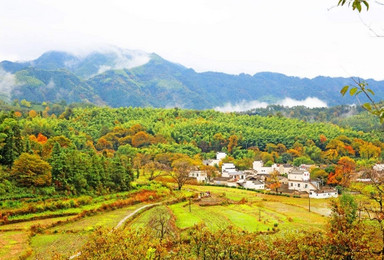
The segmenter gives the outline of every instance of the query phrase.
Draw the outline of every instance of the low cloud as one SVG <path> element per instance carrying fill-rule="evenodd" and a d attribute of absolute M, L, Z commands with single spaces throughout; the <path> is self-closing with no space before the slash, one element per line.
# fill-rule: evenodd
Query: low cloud
<path fill-rule="evenodd" d="M 215 106 L 214 110 L 222 112 L 242 112 L 257 108 L 265 108 L 269 105 L 273 105 L 265 102 L 261 102 L 256 100 L 250 101 L 244 101 L 244 100 L 236 104 L 228 103 L 227 102 L 224 106 L 216 107 Z M 327 103 L 315 97 L 308 97 L 303 100 L 297 100 L 290 98 L 286 98 L 278 102 L 274 103 L 274 105 L 281 105 L 287 107 L 304 106 L 310 108 L 327 107 Z"/>
<path fill-rule="evenodd" d="M 115 69 L 119 69 L 128 68 L 128 69 L 146 64 L 150 60 L 150 56 L 146 53 L 142 51 L 127 50 L 117 49 L 114 53 L 118 56 L 115 60 L 114 70 Z"/>
<path fill-rule="evenodd" d="M 241 112 L 250 110 L 256 108 L 266 108 L 268 105 L 268 103 L 264 102 L 256 101 L 258 100 L 250 101 L 244 101 L 244 100 L 240 102 L 235 104 L 227 103 L 223 106 L 219 107 L 215 107 L 214 110 L 222 112 Z"/>
<path fill-rule="evenodd" d="M 102 65 L 100 66 L 99 67 L 97 74 L 100 74 L 105 72 L 106 71 L 113 69 L 111 66 Z"/>
<path fill-rule="evenodd" d="M 144 51 L 132 50 L 122 49 L 115 47 L 111 47 L 95 51 L 105 54 L 110 54 L 114 56 L 113 64 L 103 65 L 99 66 L 97 74 L 99 74 L 109 70 L 130 69 L 136 67 L 146 64 L 150 61 L 150 55 Z"/>
<path fill-rule="evenodd" d="M 286 107 L 303 106 L 310 108 L 327 107 L 327 103 L 315 97 L 308 97 L 304 100 L 297 100 L 290 98 L 286 98 L 280 102 L 277 103 L 277 105 L 281 105 Z"/>
<path fill-rule="evenodd" d="M 46 86 L 47 89 L 51 89 L 55 88 L 55 84 L 53 80 L 52 78 Z"/>
<path fill-rule="evenodd" d="M 0 93 L 8 97 L 9 99 L 12 89 L 17 86 L 16 79 L 15 75 L 8 72 L 7 72 L 0 67 Z"/>

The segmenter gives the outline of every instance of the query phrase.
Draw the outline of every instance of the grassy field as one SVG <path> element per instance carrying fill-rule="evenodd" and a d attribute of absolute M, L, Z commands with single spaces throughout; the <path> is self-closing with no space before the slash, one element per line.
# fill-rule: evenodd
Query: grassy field
<path fill-rule="evenodd" d="M 186 197 L 206 191 L 210 191 L 213 198 L 219 198 L 218 203 L 207 206 L 200 205 L 198 201 L 192 201 L 190 211 L 189 200 L 170 205 L 162 205 L 147 210 L 139 214 L 126 225 L 131 227 L 140 228 L 148 226 L 159 211 L 166 212 L 172 231 L 181 234 L 186 234 L 187 230 L 197 224 L 203 224 L 213 231 L 232 226 L 251 232 L 265 232 L 273 230 L 280 230 L 275 235 L 282 235 L 286 232 L 299 232 L 303 230 L 323 230 L 325 226 L 329 212 L 329 200 L 311 200 L 311 212 L 308 211 L 308 198 L 295 198 L 270 195 L 244 190 L 221 187 L 187 185 L 180 191 L 175 190 L 162 199 L 166 201 Z M 87 240 L 92 231 L 99 226 L 110 228 L 115 227 L 119 221 L 146 203 L 141 203 L 134 205 L 126 206 L 118 209 L 114 208 L 108 211 L 98 212 L 93 215 L 78 219 L 74 222 L 64 223 L 45 229 L 41 232 L 29 237 L 30 228 L 37 225 L 48 226 L 60 221 L 75 219 L 75 216 L 55 217 L 37 220 L 28 220 L 29 215 L 18 216 L 27 221 L 0 226 L 0 259 L 17 259 L 20 255 L 33 252 L 31 258 L 44 259 L 50 259 L 56 252 L 66 257 L 74 254 Z M 107 197 L 94 199 L 92 203 L 76 208 L 38 213 L 32 214 L 39 217 L 39 214 L 52 214 L 72 211 L 78 213 L 83 210 L 96 208 L 107 202 L 112 202 L 122 196 L 111 195 Z"/>
<path fill-rule="evenodd" d="M 0 206 L 0 214 L 8 215 L 8 222 L 4 221 L 0 222 L 0 259 L 17 259 L 21 256 L 26 255 L 33 251 L 32 258 L 45 259 L 51 259 L 54 253 L 59 253 L 65 256 L 69 256 L 78 250 L 87 239 L 93 230 L 99 226 L 109 228 L 115 227 L 124 217 L 146 203 L 152 203 L 155 198 L 162 200 L 168 198 L 170 192 L 168 188 L 159 184 L 153 183 L 148 183 L 136 190 L 91 198 L 89 197 L 85 203 L 80 202 L 84 197 L 49 199 L 42 201 L 41 198 L 34 199 L 29 202 L 25 199 L 5 201 Z M 56 204 L 63 203 L 74 200 L 73 206 L 65 209 L 59 209 L 49 206 Z M 50 207 L 44 207 L 44 212 L 30 213 L 24 209 L 35 208 L 41 209 L 45 204 Z M 69 216 L 63 216 L 63 214 L 72 214 Z M 9 216 L 9 212 L 15 214 Z M 35 230 L 32 235 L 31 229 Z M 15 208 L 10 207 L 15 204 Z M 13 224 L 12 221 L 18 221 Z"/>
<path fill-rule="evenodd" d="M 107 212 L 102 213 L 87 217 L 73 223 L 69 223 L 50 228 L 42 234 L 38 234 L 31 239 L 31 246 L 35 253 L 35 257 L 41 259 L 50 259 L 56 252 L 64 256 L 68 257 L 76 253 L 81 246 L 87 241 L 88 237 L 95 228 L 102 227 L 112 228 L 116 226 L 120 220 L 124 218 L 127 215 L 144 204 L 138 204 L 136 205 L 127 207 Z"/>
<path fill-rule="evenodd" d="M 189 185 L 184 188 L 190 192 L 210 191 L 213 197 L 227 198 L 231 202 L 227 205 L 200 206 L 198 202 L 193 202 L 190 208 L 188 201 L 167 206 L 175 218 L 176 227 L 181 231 L 186 230 L 197 224 L 205 224 L 210 230 L 214 231 L 229 226 L 233 226 L 251 232 L 263 232 L 279 229 L 278 233 L 293 232 L 299 232 L 303 230 L 323 230 L 327 221 L 326 213 L 329 212 L 329 200 L 312 200 L 311 212 L 308 211 L 308 198 L 293 198 L 278 196 L 268 195 L 245 190 L 226 188 L 222 187 L 200 186 L 193 186 Z M 151 209 L 137 217 L 130 225 L 134 227 L 143 227 L 147 225 L 155 209 Z"/>
<path fill-rule="evenodd" d="M 267 201 L 272 201 L 280 203 L 287 205 L 291 205 L 295 207 L 300 207 L 308 210 L 309 203 L 308 198 L 298 198 L 279 196 L 265 194 L 259 193 L 253 191 L 231 188 L 220 187 L 210 186 L 187 186 L 188 189 L 198 191 L 208 191 L 219 194 L 225 194 L 225 197 L 235 201 L 239 201 L 244 198 L 249 202 L 254 202 L 266 200 Z M 321 215 L 328 216 L 331 211 L 329 205 L 330 199 L 311 199 L 311 211 L 317 213 Z"/>

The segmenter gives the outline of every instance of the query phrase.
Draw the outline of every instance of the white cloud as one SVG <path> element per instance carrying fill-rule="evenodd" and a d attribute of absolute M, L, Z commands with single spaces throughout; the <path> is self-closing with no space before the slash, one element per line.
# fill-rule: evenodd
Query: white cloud
<path fill-rule="evenodd" d="M 150 52 L 155 52 L 167 59 L 193 68 L 198 71 L 220 71 L 237 74 L 241 72 L 252 74 L 261 71 L 275 71 L 290 75 L 312 77 L 319 75 L 372 77 L 378 79 L 383 79 L 384 53 L 382 47 L 382 38 L 372 37 L 372 33 L 362 23 L 360 18 L 380 34 L 384 34 L 384 24 L 383 7 L 373 2 L 369 11 L 356 12 L 347 7 L 328 8 L 335 6 L 336 0 L 288 0 L 265 1 L 245 0 L 241 1 L 231 0 L 162 0 L 116 0 L 112 1 L 90 0 L 69 0 L 63 1 L 41 0 L 20 0 L 0 1 L 0 39 L 7 39 L 0 41 L 0 60 L 31 59 L 35 58 L 45 51 L 55 49 L 85 49 L 100 44 L 112 44 L 123 48 L 140 49 Z M 363 52 L 356 54 L 356 46 L 364 46 Z M 353 44 L 348 43 L 349 39 L 353 39 Z"/>
<path fill-rule="evenodd" d="M 268 103 L 255 100 L 251 101 L 244 101 L 244 100 L 240 102 L 235 104 L 227 103 L 224 106 L 220 107 L 215 107 L 214 110 L 222 112 L 241 112 L 250 110 L 254 108 L 266 108 L 268 105 Z"/>
<path fill-rule="evenodd" d="M 150 56 L 146 53 L 142 51 L 127 50 L 123 50 L 119 49 L 114 53 L 118 56 L 115 60 L 114 70 L 115 69 L 132 68 L 146 64 L 150 60 Z"/>
<path fill-rule="evenodd" d="M 269 104 L 265 102 L 261 102 L 257 100 L 250 101 L 246 101 L 244 100 L 240 102 L 235 104 L 227 103 L 223 106 L 219 107 L 215 107 L 214 110 L 222 112 L 242 112 L 257 108 L 266 108 Z M 281 105 L 286 107 L 303 106 L 310 108 L 323 107 L 327 107 L 327 103 L 315 97 L 308 97 L 304 100 L 297 100 L 290 98 L 286 98 L 278 102 L 274 103 L 276 105 Z"/>
<path fill-rule="evenodd" d="M 52 78 L 46 86 L 47 89 L 53 89 L 55 87 L 55 83 L 54 82 Z"/>
<path fill-rule="evenodd" d="M 10 97 L 11 90 L 16 86 L 17 86 L 16 79 L 15 75 L 5 71 L 0 67 L 0 93 L 4 94 L 8 97 Z"/>
<path fill-rule="evenodd" d="M 290 98 L 286 98 L 276 104 L 281 105 L 286 107 L 303 106 L 310 108 L 327 107 L 327 103 L 315 97 L 308 97 L 304 100 L 297 100 Z"/>
<path fill-rule="evenodd" d="M 114 46 L 106 45 L 107 46 L 99 47 L 89 48 L 87 52 L 78 53 L 77 55 L 80 60 L 84 58 L 93 52 L 97 52 L 105 54 L 112 54 L 115 58 L 112 65 L 100 65 L 97 74 L 102 73 L 109 70 L 124 69 L 128 69 L 140 66 L 145 64 L 150 61 L 150 55 L 144 51 L 134 50 L 122 49 Z"/>
<path fill-rule="evenodd" d="M 112 69 L 112 67 L 110 66 L 104 65 L 103 65 L 99 66 L 99 68 L 97 74 L 104 73 L 104 72 Z M 91 77 L 94 76 L 93 74 Z"/>

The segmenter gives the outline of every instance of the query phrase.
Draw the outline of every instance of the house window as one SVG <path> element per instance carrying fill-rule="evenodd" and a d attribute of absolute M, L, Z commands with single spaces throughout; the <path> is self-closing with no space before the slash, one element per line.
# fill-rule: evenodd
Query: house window
<path fill-rule="evenodd" d="M 293 185 L 293 183 L 291 183 L 291 188 Z"/>
<path fill-rule="evenodd" d="M 300 187 L 300 184 L 298 184 L 298 187 Z"/>
<path fill-rule="evenodd" d="M 308 188 L 308 184 L 305 184 L 305 188 Z"/>

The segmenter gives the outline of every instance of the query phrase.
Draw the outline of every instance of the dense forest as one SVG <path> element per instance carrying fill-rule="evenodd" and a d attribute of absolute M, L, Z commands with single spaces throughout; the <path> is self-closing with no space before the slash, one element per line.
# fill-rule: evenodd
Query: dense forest
<path fill-rule="evenodd" d="M 339 125 L 344 128 L 350 128 L 357 131 L 363 131 L 367 132 L 372 131 L 382 131 L 383 129 L 379 119 L 359 106 L 355 106 L 345 105 L 320 108 L 309 108 L 304 106 L 286 107 L 278 105 L 270 105 L 265 108 L 257 108 L 241 113 L 250 115 L 271 116 L 276 116 L 300 119 L 307 122 L 328 122 Z"/>
<path fill-rule="evenodd" d="M 344 172 L 372 165 L 380 160 L 384 146 L 382 133 L 378 132 L 366 132 L 343 128 L 334 124 L 326 123 L 312 123 L 276 115 L 264 116 L 217 112 L 212 110 L 201 111 L 177 109 L 133 108 L 107 108 L 79 105 L 66 106 L 63 104 L 31 103 L 25 100 L 19 101 L 15 100 L 12 106 L 3 103 L 0 118 L 0 162 L 2 166 L 0 178 L 0 194 L 19 191 L 76 194 L 90 193 L 99 194 L 130 189 L 130 182 L 143 171 L 153 174 L 158 169 L 168 172 L 174 172 L 185 166 L 202 168 L 202 159 L 214 158 L 216 151 L 223 151 L 229 154 L 226 160 L 233 161 L 239 169 L 251 168 L 253 160 L 263 160 L 266 165 L 277 163 L 290 163 L 295 165 L 316 163 L 320 166 L 311 173 L 317 178 L 321 178 L 329 184 L 336 185 L 345 183 Z"/>

